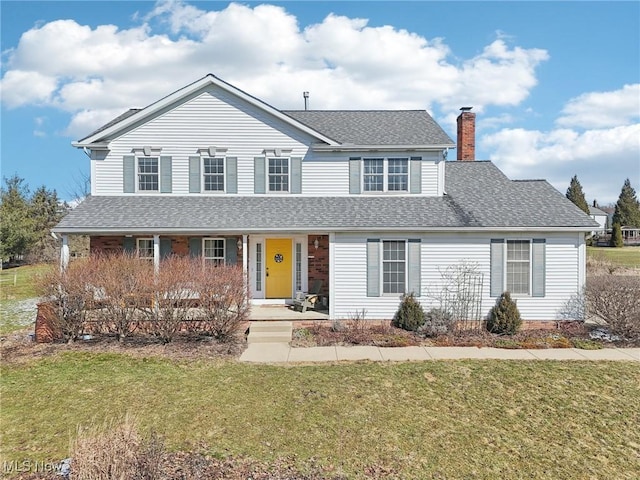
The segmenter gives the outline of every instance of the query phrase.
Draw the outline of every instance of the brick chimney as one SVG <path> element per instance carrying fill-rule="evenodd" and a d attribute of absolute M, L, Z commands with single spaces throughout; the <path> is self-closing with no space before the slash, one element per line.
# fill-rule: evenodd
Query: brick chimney
<path fill-rule="evenodd" d="M 475 113 L 470 112 L 473 107 L 463 107 L 459 109 L 463 112 L 457 117 L 457 161 L 475 161 Z"/>

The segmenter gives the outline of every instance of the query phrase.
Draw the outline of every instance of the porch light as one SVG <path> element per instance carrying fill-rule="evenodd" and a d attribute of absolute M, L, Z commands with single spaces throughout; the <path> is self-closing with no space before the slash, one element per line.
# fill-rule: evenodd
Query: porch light
<path fill-rule="evenodd" d="M 319 248 L 319 240 L 320 239 L 316 238 L 313 243 L 314 246 L 316 250 Z"/>
<path fill-rule="evenodd" d="M 237 246 L 238 250 L 242 250 L 243 244 L 242 239 L 240 238 L 238 238 L 237 242 Z"/>

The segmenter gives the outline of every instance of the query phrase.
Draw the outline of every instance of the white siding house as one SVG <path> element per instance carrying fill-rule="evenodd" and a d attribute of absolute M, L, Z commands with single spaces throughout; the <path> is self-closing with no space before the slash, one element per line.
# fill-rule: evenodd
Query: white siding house
<path fill-rule="evenodd" d="M 92 251 L 139 249 L 139 239 L 153 239 L 154 260 L 161 268 L 161 259 L 168 254 L 203 256 L 206 242 L 218 239 L 226 261 L 245 269 L 254 302 L 290 303 L 295 293 L 320 280 L 330 319 L 341 319 L 365 309 L 368 319 L 391 319 L 403 294 L 414 292 L 426 308 L 438 307 L 445 269 L 472 264 L 480 281 L 481 314 L 485 315 L 503 291 L 510 289 L 525 320 L 554 320 L 565 302 L 583 287 L 585 280 L 585 234 L 598 225 L 545 181 L 511 181 L 490 162 L 473 160 L 473 151 L 464 151 L 465 161 L 446 161 L 448 149 L 457 146 L 426 111 L 280 111 L 210 74 L 143 109 L 130 111 L 73 144 L 91 153 L 92 194 L 53 229 L 64 238 L 62 258 L 66 262 L 66 239 L 69 234 L 89 234 Z M 460 132 L 473 131 L 475 115 L 465 108 L 459 118 Z M 458 144 L 473 149 L 473 139 L 458 139 Z"/>

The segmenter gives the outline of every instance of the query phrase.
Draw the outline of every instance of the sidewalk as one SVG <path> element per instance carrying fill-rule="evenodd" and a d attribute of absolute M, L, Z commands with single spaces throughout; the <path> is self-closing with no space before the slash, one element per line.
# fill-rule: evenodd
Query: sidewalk
<path fill-rule="evenodd" d="M 412 346 L 408 347 L 342 346 L 292 348 L 286 343 L 255 343 L 249 345 L 240 358 L 240 362 L 267 363 L 307 363 L 368 360 L 373 361 L 413 361 L 467 359 L 535 360 L 590 360 L 635 361 L 640 362 L 640 348 L 631 348 L 627 349 L 609 348 L 598 350 L 585 350 L 572 348 L 562 349 L 536 349 L 532 350 L 466 347 L 428 347 Z"/>

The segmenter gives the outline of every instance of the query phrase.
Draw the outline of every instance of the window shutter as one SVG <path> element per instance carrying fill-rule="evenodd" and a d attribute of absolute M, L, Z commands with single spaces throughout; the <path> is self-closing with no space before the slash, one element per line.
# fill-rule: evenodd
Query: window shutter
<path fill-rule="evenodd" d="M 258 194 L 262 194 L 266 193 L 265 167 L 265 157 L 254 157 L 254 193 Z"/>
<path fill-rule="evenodd" d="M 189 238 L 189 253 L 192 258 L 202 257 L 202 239 L 199 237 L 195 237 L 193 238 Z"/>
<path fill-rule="evenodd" d="M 161 237 L 160 240 L 160 259 L 164 259 L 168 257 L 172 254 L 172 240 L 169 238 L 165 237 Z"/>
<path fill-rule="evenodd" d="M 225 263 L 228 265 L 233 266 L 237 265 L 237 238 L 231 237 L 225 239 Z"/>
<path fill-rule="evenodd" d="M 295 194 L 300 194 L 301 192 L 302 180 L 301 176 L 302 164 L 302 158 L 298 157 L 293 157 L 290 159 L 291 165 L 291 188 L 290 193 Z"/>
<path fill-rule="evenodd" d="M 422 167 L 421 157 L 411 157 L 410 166 L 410 184 L 409 189 L 411 194 L 421 194 L 421 184 L 422 178 L 421 165 Z"/>
<path fill-rule="evenodd" d="M 367 239 L 367 297 L 380 297 L 380 239 Z"/>
<path fill-rule="evenodd" d="M 123 245 L 123 249 L 125 253 L 134 253 L 136 249 L 136 242 L 134 238 L 132 237 L 125 237 L 124 240 Z"/>
<path fill-rule="evenodd" d="M 349 194 L 361 194 L 361 157 L 350 157 L 349 162 Z"/>
<path fill-rule="evenodd" d="M 546 240 L 544 239 L 533 239 L 532 244 L 532 296 L 537 297 L 545 297 L 546 258 L 545 260 Z"/>
<path fill-rule="evenodd" d="M 225 175 L 226 173 L 226 193 L 237 194 L 237 157 L 227 157 L 226 160 Z"/>
<path fill-rule="evenodd" d="M 172 156 L 161 156 L 160 159 L 160 193 L 172 193 Z"/>
<path fill-rule="evenodd" d="M 503 282 L 504 278 L 504 246 L 505 242 L 504 239 L 491 239 L 490 258 L 490 296 L 497 297 L 501 295 L 504 290 L 504 286 Z"/>
<path fill-rule="evenodd" d="M 201 193 L 201 177 L 200 170 L 201 158 L 198 156 L 190 156 L 189 159 L 189 193 Z"/>
<path fill-rule="evenodd" d="M 135 193 L 135 157 L 127 155 L 123 157 L 123 193 Z"/>
<path fill-rule="evenodd" d="M 421 288 L 421 239 L 408 239 L 408 287 L 407 291 L 414 294 L 416 296 L 420 296 Z"/>

